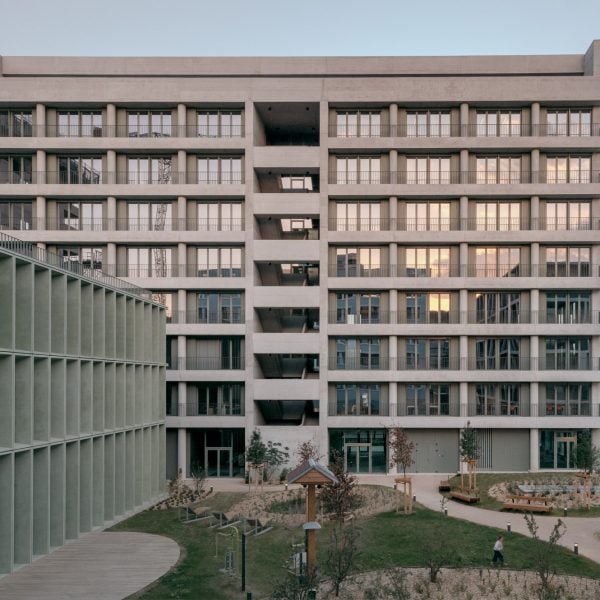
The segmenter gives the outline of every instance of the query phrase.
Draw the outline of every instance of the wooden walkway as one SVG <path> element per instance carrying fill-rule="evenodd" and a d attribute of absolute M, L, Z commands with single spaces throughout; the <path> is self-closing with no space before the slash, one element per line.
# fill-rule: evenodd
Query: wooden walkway
<path fill-rule="evenodd" d="M 0 599 L 8 600 L 120 600 L 144 588 L 167 572 L 179 560 L 180 548 L 172 539 L 156 535 L 131 532 L 95 532 L 71 542 L 14 573 L 0 579 Z"/>

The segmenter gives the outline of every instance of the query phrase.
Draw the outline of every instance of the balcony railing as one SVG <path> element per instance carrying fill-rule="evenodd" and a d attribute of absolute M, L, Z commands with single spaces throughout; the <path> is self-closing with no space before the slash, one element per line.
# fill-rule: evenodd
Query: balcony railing
<path fill-rule="evenodd" d="M 183 404 L 179 404 L 174 401 L 168 401 L 167 404 L 166 414 L 169 416 L 179 416 L 183 417 L 188 416 L 244 416 L 245 412 L 243 402 L 238 403 L 234 402 L 220 402 L 215 405 L 209 405 L 205 402 L 196 401 Z"/>
<path fill-rule="evenodd" d="M 452 399 L 448 402 L 430 403 L 432 402 L 409 402 L 406 398 L 398 400 L 397 411 L 397 416 L 433 417 L 438 416 L 460 416 L 460 402 Z"/>
<path fill-rule="evenodd" d="M 188 356 L 184 358 L 173 358 L 168 362 L 167 369 L 192 370 L 241 370 L 245 368 L 244 365 L 245 361 L 243 356 L 234 356 L 224 357 L 220 355 L 216 356 Z"/>
<path fill-rule="evenodd" d="M 172 323 L 189 324 L 243 324 L 245 321 L 244 314 L 244 310 L 240 308 L 232 308 L 215 311 L 206 312 L 198 310 L 192 311 L 177 311 L 173 315 Z"/>
<path fill-rule="evenodd" d="M 329 358 L 329 370 L 387 370 L 394 367 L 391 363 L 392 361 L 387 357 L 371 355 L 367 357 L 345 357 L 343 358 L 335 356 Z"/>
<path fill-rule="evenodd" d="M 475 400 L 470 400 L 468 404 L 468 416 L 477 416 L 512 417 L 518 416 L 525 417 L 530 416 L 530 405 L 529 400 L 521 399 L 517 402 L 505 402 L 495 399 L 479 402 Z"/>
<path fill-rule="evenodd" d="M 460 315 L 458 311 L 445 312 L 425 311 L 416 315 L 413 311 L 402 311 L 398 312 L 381 310 L 376 313 L 372 311 L 370 314 L 350 314 L 336 310 L 329 311 L 329 323 L 341 325 L 366 325 L 381 324 L 432 325 L 455 324 L 460 323 Z"/>
<path fill-rule="evenodd" d="M 227 138 L 244 138 L 244 128 L 240 125 L 221 125 L 217 126 L 164 124 L 155 126 L 144 126 L 134 127 L 127 125 L 81 125 L 77 124 L 71 125 L 48 125 L 44 126 L 36 125 L 29 126 L 30 136 L 49 137 L 123 137 L 148 139 L 180 137 Z M 12 128 L 0 127 L 0 137 L 6 137 L 12 134 Z"/>
<path fill-rule="evenodd" d="M 566 399 L 559 402 L 550 401 L 552 402 L 545 401 L 547 402 L 540 401 L 538 408 L 538 416 L 543 417 L 585 416 L 587 417 L 592 416 L 591 406 L 589 402 L 568 401 Z"/>
<path fill-rule="evenodd" d="M 158 264 L 151 265 L 145 264 L 141 265 L 131 264 L 111 264 L 103 266 L 106 271 L 119 277 L 132 278 L 151 278 L 174 277 L 199 277 L 203 278 L 210 277 L 243 277 L 245 270 L 244 265 L 222 266 L 224 265 L 190 265 L 166 264 L 162 265 Z"/>
<path fill-rule="evenodd" d="M 390 407 L 386 401 L 375 402 L 371 400 L 368 405 L 361 405 L 360 399 L 356 404 L 348 409 L 345 407 L 338 409 L 337 402 L 335 399 L 329 401 L 328 408 L 328 415 L 332 417 L 354 417 L 358 416 L 362 417 L 377 416 L 395 416 L 390 414 Z"/>
<path fill-rule="evenodd" d="M 349 313 L 344 310 L 333 310 L 329 312 L 329 324 L 352 325 L 363 325 L 384 324 L 395 323 L 396 314 L 389 311 L 379 310 L 373 310 L 369 313 L 359 314 L 353 314 Z"/>

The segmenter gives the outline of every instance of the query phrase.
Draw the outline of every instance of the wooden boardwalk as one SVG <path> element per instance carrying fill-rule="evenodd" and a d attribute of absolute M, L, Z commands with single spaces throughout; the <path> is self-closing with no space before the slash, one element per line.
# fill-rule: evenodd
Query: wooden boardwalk
<path fill-rule="evenodd" d="M 14 573 L 0 579 L 0 599 L 5 600 L 120 600 L 147 586 L 167 572 L 179 560 L 180 550 L 175 541 L 165 537 L 143 533 L 127 532 L 95 532 L 73 541 Z"/>

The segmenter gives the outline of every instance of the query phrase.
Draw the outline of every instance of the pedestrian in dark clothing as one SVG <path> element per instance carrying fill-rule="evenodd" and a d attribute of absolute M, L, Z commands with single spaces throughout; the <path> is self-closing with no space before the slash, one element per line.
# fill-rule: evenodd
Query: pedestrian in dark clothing
<path fill-rule="evenodd" d="M 504 565 L 503 548 L 503 535 L 499 535 L 494 545 L 493 549 L 494 553 L 493 556 L 492 563 L 495 564 L 499 562 L 502 567 Z"/>

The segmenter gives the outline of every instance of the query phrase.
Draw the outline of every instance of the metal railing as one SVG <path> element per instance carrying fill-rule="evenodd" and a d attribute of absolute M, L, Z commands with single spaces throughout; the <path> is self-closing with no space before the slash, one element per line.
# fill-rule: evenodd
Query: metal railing
<path fill-rule="evenodd" d="M 35 125 L 30 126 L 31 135 L 42 137 L 120 137 L 149 139 L 179 137 L 228 138 L 244 138 L 244 128 L 240 125 L 221 125 L 217 126 L 207 125 L 182 125 L 168 124 L 140 126 L 122 125 L 81 125 L 77 124 L 67 125 L 49 124 L 45 126 Z M 0 128 L 0 137 L 6 137 L 9 133 L 6 128 Z"/>
<path fill-rule="evenodd" d="M 205 312 L 200 310 L 190 311 L 178 311 L 173 314 L 173 323 L 188 324 L 245 324 L 244 310 L 240 308 L 236 309 L 230 309 L 225 310 Z"/>
<path fill-rule="evenodd" d="M 486 401 L 469 400 L 467 408 L 468 416 L 487 416 L 510 417 L 519 416 L 526 417 L 530 416 L 530 405 L 529 400 L 521 399 L 517 402 L 504 403 L 499 400 L 495 399 Z"/>
<path fill-rule="evenodd" d="M 343 358 L 335 356 L 329 358 L 329 370 L 386 370 L 394 368 L 389 357 L 370 355 L 367 357 L 345 357 Z"/>
<path fill-rule="evenodd" d="M 106 270 L 110 273 L 114 273 L 117 277 L 136 278 L 188 277 L 243 277 L 245 269 L 243 265 L 224 266 L 220 265 L 203 265 L 197 266 L 193 265 L 163 264 L 165 265 L 135 264 L 120 264 L 105 265 Z"/>
<path fill-rule="evenodd" d="M 184 358 L 176 358 L 172 359 L 168 366 L 169 369 L 190 370 L 241 370 L 245 368 L 244 363 L 245 363 L 244 356 L 234 356 L 224 357 L 220 355 L 216 356 L 188 356 Z"/>
<path fill-rule="evenodd" d="M 350 314 L 344 311 L 332 310 L 329 313 L 329 324 L 348 325 L 399 324 L 413 325 L 433 325 L 456 324 L 460 323 L 460 315 L 458 311 L 442 312 L 427 311 L 417 314 L 413 311 L 401 311 L 397 312 L 380 310 L 369 314 Z"/>
<path fill-rule="evenodd" d="M 588 402 L 583 403 L 575 401 L 571 402 L 565 399 L 563 402 L 546 401 L 546 402 L 541 401 L 538 406 L 538 416 L 543 417 L 585 416 L 587 417 L 592 416 L 591 404 Z"/>
<path fill-rule="evenodd" d="M 438 416 L 460 416 L 460 404 L 458 400 L 451 399 L 448 403 L 442 402 L 437 403 L 425 402 L 410 402 L 405 398 L 398 400 L 397 409 L 397 416 L 407 417 L 412 416 L 418 417 L 423 416 L 433 417 Z"/>
<path fill-rule="evenodd" d="M 349 313 L 344 310 L 335 310 L 329 311 L 329 324 L 352 325 L 361 325 L 386 324 L 395 323 L 395 313 L 383 310 L 372 310 L 368 313 L 358 314 Z"/>
<path fill-rule="evenodd" d="M 328 408 L 328 416 L 349 416 L 353 417 L 358 416 L 362 417 L 375 416 L 395 416 L 390 414 L 390 407 L 387 402 L 381 400 L 376 403 L 370 401 L 368 405 L 361 405 L 360 399 L 352 406 L 349 409 L 344 406 L 343 410 L 340 406 L 339 410 L 335 399 L 329 401 Z"/>
<path fill-rule="evenodd" d="M 30 243 L 22 241 L 0 232 L 0 249 L 18 255 L 24 256 L 41 263 L 61 270 L 67 273 L 72 273 L 91 281 L 100 283 L 126 293 L 151 300 L 152 292 L 96 269 L 91 269 L 78 262 L 70 261 L 57 254 L 48 251 Z"/>

